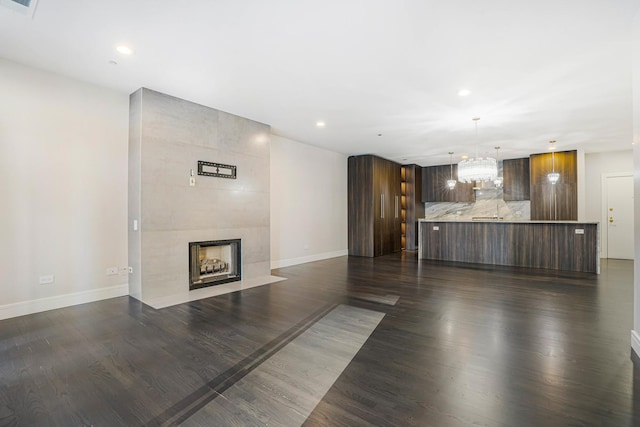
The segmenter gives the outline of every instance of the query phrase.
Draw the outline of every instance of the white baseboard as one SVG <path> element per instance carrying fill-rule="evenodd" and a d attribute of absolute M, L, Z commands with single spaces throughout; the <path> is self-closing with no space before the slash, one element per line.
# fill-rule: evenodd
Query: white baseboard
<path fill-rule="evenodd" d="M 281 268 L 305 263 L 327 259 L 337 257 L 344 256 L 348 255 L 348 249 L 341 250 L 328 252 L 301 257 L 281 260 L 271 260 L 271 269 Z"/>
<path fill-rule="evenodd" d="M 631 346 L 634 352 L 640 357 L 640 336 L 635 330 L 631 330 Z"/>
<path fill-rule="evenodd" d="M 21 302 L 4 305 L 0 305 L 0 320 L 66 307 L 102 300 L 115 297 L 126 296 L 130 293 L 128 284 L 124 284 L 103 288 L 56 296 Z"/>

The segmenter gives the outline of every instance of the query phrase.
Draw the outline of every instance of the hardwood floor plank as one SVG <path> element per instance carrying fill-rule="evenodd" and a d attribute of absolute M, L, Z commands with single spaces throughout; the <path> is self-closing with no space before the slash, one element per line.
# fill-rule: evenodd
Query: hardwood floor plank
<path fill-rule="evenodd" d="M 529 426 L 640 426 L 640 360 L 631 356 L 629 332 L 633 324 L 633 261 L 603 260 L 601 275 L 419 260 L 414 251 L 371 259 L 342 257 L 273 270 L 288 281 L 157 310 L 130 298 L 123 297 L 0 321 L 0 426 L 177 425 L 180 414 L 200 414 L 201 402 L 223 402 L 214 394 L 238 382 L 241 365 L 270 367 L 269 360 L 300 325 L 317 321 L 313 314 L 341 303 L 385 313 L 384 318 L 310 414 L 304 425 Z M 311 335 L 301 350 L 283 366 L 259 372 L 255 394 L 270 390 L 287 396 L 292 405 L 314 396 L 314 389 L 306 384 L 292 384 L 297 359 L 321 358 L 330 347 L 338 355 L 346 340 L 319 346 L 318 338 L 344 329 L 348 334 L 357 330 L 337 323 L 325 326 L 318 336 Z M 191 422 L 209 425 L 215 418 L 223 425 L 262 425 L 259 419 L 237 407 L 226 406 Z M 366 295 L 399 297 L 394 306 L 360 298 Z"/>
<path fill-rule="evenodd" d="M 313 409 L 353 358 L 384 316 L 384 313 L 343 305 L 339 305 L 266 360 L 259 366 L 222 393 L 225 400 L 247 414 L 251 415 L 266 425 L 289 427 L 299 426 L 303 424 Z M 217 399 L 201 410 L 211 414 L 221 410 Z M 198 418 L 203 419 L 202 414 L 198 414 Z"/>
<path fill-rule="evenodd" d="M 390 295 L 379 295 L 368 293 L 353 293 L 351 296 L 352 298 L 388 305 L 392 306 L 396 304 L 399 298 L 398 296 Z"/>

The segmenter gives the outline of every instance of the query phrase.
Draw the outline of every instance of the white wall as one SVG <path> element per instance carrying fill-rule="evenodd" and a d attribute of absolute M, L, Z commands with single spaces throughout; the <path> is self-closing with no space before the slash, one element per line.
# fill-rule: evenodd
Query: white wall
<path fill-rule="evenodd" d="M 128 95 L 122 94 L 0 59 L 0 236 L 0 318 L 4 318 L 128 293 L 126 273 L 110 276 L 105 273 L 106 267 L 127 267 L 127 181 Z M 55 284 L 39 285 L 40 275 L 55 275 Z"/>
<path fill-rule="evenodd" d="M 347 254 L 347 159 L 345 155 L 296 142 L 282 137 L 271 136 L 271 267 L 276 268 Z"/>
<path fill-rule="evenodd" d="M 631 149 L 629 150 L 600 153 L 585 154 L 586 172 L 585 182 L 586 194 L 586 221 L 601 221 L 603 208 L 602 203 L 602 173 L 633 173 L 633 153 Z"/>
<path fill-rule="evenodd" d="M 639 10 L 634 19 L 632 40 L 633 64 L 632 78 L 633 82 L 633 145 L 634 183 L 634 220 L 636 224 L 640 223 L 640 12 Z M 631 333 L 631 345 L 636 354 L 640 356 L 640 227 L 635 227 L 634 233 L 635 249 L 634 276 L 634 329 Z"/>
<path fill-rule="evenodd" d="M 607 241 L 607 229 L 606 222 L 603 222 L 603 209 L 605 209 L 602 203 L 603 194 L 602 181 L 602 174 L 619 173 L 627 173 L 632 174 L 633 170 L 633 154 L 632 150 L 619 151 L 602 153 L 593 153 L 585 155 L 585 178 L 583 187 L 587 189 L 585 199 L 586 210 L 585 221 L 597 221 L 601 223 L 600 231 L 601 235 L 600 256 L 606 258 L 607 256 L 607 249 L 606 244 L 601 243 Z"/>

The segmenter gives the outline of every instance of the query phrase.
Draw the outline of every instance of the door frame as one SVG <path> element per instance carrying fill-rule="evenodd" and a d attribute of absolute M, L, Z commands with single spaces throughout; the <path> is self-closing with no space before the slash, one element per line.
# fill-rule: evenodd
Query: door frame
<path fill-rule="evenodd" d="M 617 177 L 631 177 L 633 182 L 633 172 L 618 172 L 614 173 L 601 173 L 601 201 L 602 209 L 601 214 L 600 237 L 600 258 L 608 258 L 608 210 L 607 204 L 608 194 L 607 179 Z"/>

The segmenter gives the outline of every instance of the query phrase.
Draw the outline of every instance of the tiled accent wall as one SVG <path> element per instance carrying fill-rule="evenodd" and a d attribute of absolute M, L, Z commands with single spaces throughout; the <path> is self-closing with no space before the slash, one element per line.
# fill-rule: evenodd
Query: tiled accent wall
<path fill-rule="evenodd" d="M 250 279 L 270 275 L 270 211 L 269 206 L 270 126 L 143 88 L 130 95 L 129 234 L 129 263 L 134 269 L 130 282 L 131 295 L 146 302 L 184 292 L 188 287 L 188 242 L 242 238 L 242 279 Z M 197 171 L 197 160 L 237 165 L 237 180 L 196 175 L 196 186 L 189 186 L 190 170 Z M 139 223 L 138 232 L 131 229 L 135 218 Z"/>

